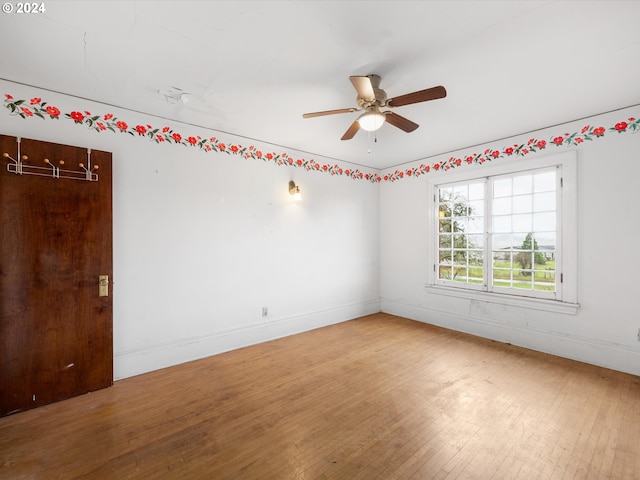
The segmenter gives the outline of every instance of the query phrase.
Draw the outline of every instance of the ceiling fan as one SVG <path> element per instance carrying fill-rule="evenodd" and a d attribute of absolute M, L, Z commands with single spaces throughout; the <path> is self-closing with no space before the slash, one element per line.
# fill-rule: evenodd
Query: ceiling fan
<path fill-rule="evenodd" d="M 364 111 L 351 125 L 340 140 L 351 140 L 361 128 L 368 131 L 375 131 L 386 122 L 408 133 L 417 129 L 419 125 L 391 111 L 390 108 L 398 107 L 438 99 L 446 97 L 446 90 L 442 85 L 388 99 L 386 93 L 379 87 L 381 77 L 375 74 L 364 76 L 349 76 L 350 80 L 358 94 L 356 101 L 358 108 L 348 108 L 302 114 L 304 118 L 309 118 L 328 115 Z"/>

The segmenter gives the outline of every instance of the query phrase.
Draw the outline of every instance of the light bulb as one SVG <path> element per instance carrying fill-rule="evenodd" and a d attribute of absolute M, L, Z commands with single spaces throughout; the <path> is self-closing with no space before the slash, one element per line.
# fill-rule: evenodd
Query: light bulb
<path fill-rule="evenodd" d="M 378 129 L 382 126 L 385 121 L 385 115 L 377 111 L 368 111 L 359 117 L 357 120 L 360 126 L 363 130 L 370 131 L 374 131 Z"/>

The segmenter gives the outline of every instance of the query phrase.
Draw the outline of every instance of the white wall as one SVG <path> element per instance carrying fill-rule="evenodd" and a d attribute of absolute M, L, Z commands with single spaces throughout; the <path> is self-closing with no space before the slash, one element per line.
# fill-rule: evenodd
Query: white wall
<path fill-rule="evenodd" d="M 378 282 L 378 188 L 376 184 L 221 154 L 204 153 L 194 148 L 156 143 L 119 133 L 98 133 L 66 120 L 23 119 L 9 116 L 8 109 L 0 111 L 0 133 L 113 152 L 114 256 L 114 376 L 118 379 L 379 311 Z M 229 143 L 249 144 L 245 140 L 52 93 L 0 81 L 3 92 L 27 100 L 37 95 L 64 112 L 89 109 L 93 114 L 112 113 L 131 124 L 170 125 L 185 134 L 223 137 Z M 305 200 L 293 204 L 287 189 L 290 179 L 299 184 Z M 260 145 L 265 152 L 284 150 Z M 261 317 L 262 306 L 268 306 L 268 317 Z"/>
<path fill-rule="evenodd" d="M 378 185 L 218 154 L 207 154 L 180 146 L 159 145 L 123 134 L 93 132 L 67 121 L 12 118 L 4 108 L 0 113 L 0 133 L 111 151 L 114 159 L 114 370 L 117 379 L 383 310 L 394 314 L 640 375 L 640 342 L 636 341 L 640 322 L 635 298 L 640 261 L 635 253 L 640 232 L 635 205 L 640 166 L 640 134 L 611 134 L 577 148 L 579 209 L 578 228 L 578 314 L 567 315 L 440 296 L 425 290 L 427 262 L 426 175 Z M 2 92 L 26 99 L 38 94 L 64 111 L 89 108 L 95 113 L 113 112 L 130 122 L 161 126 L 165 121 L 1 81 Z M 491 148 L 578 130 L 587 123 L 609 125 L 638 113 L 630 109 L 503 141 Z M 302 204 L 292 204 L 286 188 L 291 178 L 301 186 L 305 198 Z M 187 132 L 209 136 L 213 132 L 172 124 Z M 269 306 L 269 317 L 261 318 L 261 306 Z M 227 141 L 246 143 L 242 138 Z"/>
<path fill-rule="evenodd" d="M 635 252 L 640 233 L 637 210 L 638 184 L 640 177 L 640 133 L 608 133 L 602 138 L 576 147 L 578 162 L 578 299 L 580 307 L 574 316 L 493 303 L 443 296 L 426 289 L 428 262 L 426 244 L 430 231 L 426 223 L 427 211 L 426 185 L 428 176 L 383 183 L 380 188 L 380 279 L 381 307 L 383 311 L 404 316 L 409 318 L 639 375 L 640 371 L 640 354 L 638 305 L 640 258 Z M 639 113 L 637 108 L 602 115 L 582 121 L 500 141 L 494 145 L 480 146 L 468 152 L 457 152 L 455 156 L 482 151 L 487 147 L 495 149 L 525 142 L 532 137 L 548 139 L 552 136 L 579 131 L 586 124 L 609 127 Z M 569 148 L 550 146 L 541 154 L 532 155 L 527 162 Z M 428 164 L 449 159 L 449 155 L 428 159 Z M 480 173 L 485 166 L 460 166 L 475 169 Z"/>

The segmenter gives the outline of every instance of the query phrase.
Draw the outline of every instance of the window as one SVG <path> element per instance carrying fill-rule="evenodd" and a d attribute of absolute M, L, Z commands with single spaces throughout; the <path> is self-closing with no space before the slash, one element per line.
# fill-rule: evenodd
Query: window
<path fill-rule="evenodd" d="M 484 166 L 472 172 L 450 172 L 431 179 L 429 183 L 433 201 L 430 218 L 432 226 L 433 277 L 430 284 L 469 292 L 485 292 L 513 297 L 525 297 L 575 303 L 576 288 L 575 265 L 576 235 L 575 152 L 569 152 L 537 160 L 516 161 L 500 166 Z"/>

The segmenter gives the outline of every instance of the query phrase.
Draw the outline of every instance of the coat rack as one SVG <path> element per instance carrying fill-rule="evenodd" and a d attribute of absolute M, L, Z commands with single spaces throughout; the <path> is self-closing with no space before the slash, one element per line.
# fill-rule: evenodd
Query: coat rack
<path fill-rule="evenodd" d="M 12 158 L 9 153 L 3 153 L 3 157 L 8 158 L 11 162 L 7 164 L 7 171 L 20 175 L 31 175 L 51 177 L 57 179 L 61 178 L 88 181 L 98 181 L 98 174 L 94 172 L 100 169 L 98 165 L 91 166 L 91 149 L 87 149 L 87 164 L 79 163 L 80 170 L 69 170 L 60 168 L 65 164 L 64 160 L 58 161 L 58 166 L 54 165 L 53 162 L 45 158 L 44 163 L 49 166 L 38 166 L 26 164 L 23 162 L 29 158 L 25 155 L 21 155 L 20 146 L 20 137 L 17 140 L 17 159 Z"/>

